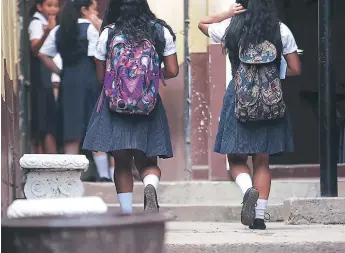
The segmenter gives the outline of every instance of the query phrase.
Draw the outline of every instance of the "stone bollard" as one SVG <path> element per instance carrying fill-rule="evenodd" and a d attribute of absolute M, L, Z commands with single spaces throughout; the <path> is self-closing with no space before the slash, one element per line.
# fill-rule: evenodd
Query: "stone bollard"
<path fill-rule="evenodd" d="M 169 220 L 166 216 L 159 214 L 141 213 L 129 215 L 117 215 L 110 213 L 105 214 L 69 216 L 8 219 L 3 219 L 1 223 L 2 239 L 2 253 L 90 253 L 164 253 L 165 222 Z"/>
<path fill-rule="evenodd" d="M 25 154 L 20 160 L 20 165 L 26 177 L 26 181 L 24 187 L 24 194 L 27 199 L 53 198 L 70 197 L 82 197 L 84 192 L 84 187 L 80 177 L 82 171 L 86 171 L 88 169 L 89 161 L 84 155 L 63 155 L 57 154 L 53 155 L 43 154 Z"/>
<path fill-rule="evenodd" d="M 40 217 L 55 216 L 72 215 L 95 214 L 105 213 L 108 211 L 108 207 L 102 199 L 98 197 L 81 197 L 75 198 L 70 197 L 68 198 L 57 198 L 35 199 L 27 200 L 29 199 L 17 199 L 11 204 L 7 210 L 7 217 L 11 219 L 20 218 Z"/>

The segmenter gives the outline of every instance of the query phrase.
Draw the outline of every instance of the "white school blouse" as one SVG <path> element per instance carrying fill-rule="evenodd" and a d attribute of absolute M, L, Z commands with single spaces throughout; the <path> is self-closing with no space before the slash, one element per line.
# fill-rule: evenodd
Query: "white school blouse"
<path fill-rule="evenodd" d="M 283 50 L 282 54 L 285 55 L 296 52 L 298 48 L 296 42 L 292 33 L 288 27 L 283 23 L 280 23 L 280 29 L 282 41 Z M 231 21 L 231 18 L 220 22 L 209 25 L 208 30 L 209 37 L 216 43 L 221 43 L 223 37 L 224 37 L 226 30 L 229 25 Z M 286 63 L 284 58 L 282 58 L 281 71 L 281 79 L 285 79 L 286 66 L 287 68 Z"/>
<path fill-rule="evenodd" d="M 99 36 L 99 32 L 98 31 L 90 21 L 86 19 L 79 18 L 77 23 L 90 23 L 90 24 L 87 31 L 88 47 L 88 56 L 94 56 L 95 54 L 97 41 Z M 58 53 L 56 43 L 56 33 L 60 26 L 56 26 L 50 33 L 44 43 L 40 50 L 40 53 L 47 55 L 51 57 L 55 57 Z"/>
<path fill-rule="evenodd" d="M 105 28 L 102 32 L 99 38 L 96 46 L 96 50 L 95 57 L 99 60 L 104 61 L 106 60 L 107 48 L 107 44 L 108 38 L 109 28 Z M 165 49 L 164 47 L 164 49 L 163 56 L 167 56 L 172 55 L 176 53 L 176 45 L 174 39 L 173 41 L 173 37 L 168 29 L 164 27 Z"/>

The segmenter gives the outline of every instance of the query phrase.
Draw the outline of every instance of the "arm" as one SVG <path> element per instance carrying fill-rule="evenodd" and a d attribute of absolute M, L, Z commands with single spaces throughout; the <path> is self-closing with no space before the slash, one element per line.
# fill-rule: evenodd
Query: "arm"
<path fill-rule="evenodd" d="M 48 30 L 44 30 L 43 37 L 42 35 L 41 39 L 35 39 L 31 40 L 31 50 L 33 54 L 33 55 L 37 56 L 39 52 L 39 51 L 47 37 L 48 37 L 49 33 L 49 31 Z"/>
<path fill-rule="evenodd" d="M 163 73 L 165 79 L 170 79 L 176 77 L 179 73 L 179 68 L 178 64 L 177 55 L 175 52 L 174 54 L 167 56 L 164 57 L 164 68 L 162 69 Z"/>
<path fill-rule="evenodd" d="M 296 42 L 292 33 L 288 27 L 285 24 L 281 23 L 280 25 L 280 29 L 283 47 L 283 54 L 287 64 L 286 71 L 286 76 L 293 76 L 300 75 L 301 71 L 301 64 L 299 56 L 297 52 L 298 48 Z"/>
<path fill-rule="evenodd" d="M 91 14 L 89 18 L 91 22 L 95 27 L 98 30 L 96 31 L 100 31 L 102 23 L 102 20 L 96 15 L 98 14 Z"/>
<path fill-rule="evenodd" d="M 301 74 L 301 64 L 299 56 L 297 52 L 298 51 L 291 53 L 284 56 L 285 59 L 287 63 L 286 75 L 289 76 L 296 76 Z"/>
<path fill-rule="evenodd" d="M 96 71 L 98 79 L 101 84 L 103 84 L 104 80 L 105 70 L 105 61 L 100 60 L 96 58 L 95 59 L 96 67 Z"/>
<path fill-rule="evenodd" d="M 43 26 L 42 25 L 39 20 L 36 20 L 31 23 L 29 27 L 30 43 L 32 53 L 36 56 L 38 55 L 40 49 L 44 43 L 48 36 L 50 32 L 56 25 L 56 16 L 49 16 L 49 24 L 46 26 L 41 27 Z"/>
<path fill-rule="evenodd" d="M 46 67 L 53 73 L 56 73 L 54 74 L 60 75 L 61 71 L 57 66 L 53 60 L 53 58 L 49 56 L 42 53 L 39 53 L 38 55 L 41 60 Z"/>
<path fill-rule="evenodd" d="M 103 85 L 106 66 L 105 67 L 107 52 L 107 46 L 108 36 L 109 32 L 108 29 L 103 30 L 100 36 L 98 38 L 98 33 L 97 33 L 95 28 L 90 28 L 89 45 L 89 56 L 94 56 L 94 62 L 95 60 L 97 78 L 101 85 Z"/>
<path fill-rule="evenodd" d="M 241 4 L 232 4 L 229 10 L 221 12 L 221 13 L 206 17 L 201 20 L 200 21 L 198 27 L 206 36 L 209 36 L 208 29 L 210 25 L 215 23 L 219 23 L 234 16 L 234 15 L 242 13 L 246 11 L 242 6 Z"/>

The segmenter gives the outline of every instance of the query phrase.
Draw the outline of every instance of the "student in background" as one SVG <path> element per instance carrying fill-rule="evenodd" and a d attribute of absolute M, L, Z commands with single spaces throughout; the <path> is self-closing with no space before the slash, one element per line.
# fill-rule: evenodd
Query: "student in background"
<path fill-rule="evenodd" d="M 68 154 L 80 154 L 80 146 L 84 138 L 89 120 L 101 89 L 101 87 L 97 79 L 94 59 L 96 44 L 99 36 L 99 32 L 91 22 L 91 16 L 97 14 L 97 2 L 94 0 L 74 0 L 72 1 L 67 1 L 62 11 L 60 21 L 60 25 L 54 28 L 51 32 L 40 50 L 39 56 L 46 66 L 54 73 L 60 75 L 61 81 L 59 92 L 58 104 L 61 121 L 62 135 L 64 146 L 64 152 Z M 108 158 L 106 153 L 94 153 L 93 155 L 101 181 L 110 182 Z M 54 63 L 53 58 L 59 53 L 63 61 L 63 71 Z"/>
<path fill-rule="evenodd" d="M 30 12 L 32 18 L 28 28 L 31 52 L 31 61 L 30 65 L 31 69 L 31 126 L 32 136 L 35 148 L 32 152 L 39 153 L 38 147 L 42 145 L 44 153 L 49 153 L 53 154 L 57 152 L 56 143 L 56 138 L 57 110 L 51 80 L 51 72 L 42 64 L 37 56 L 40 49 L 48 36 L 50 31 L 56 26 L 56 16 L 59 11 L 59 0 L 36 0 Z"/>

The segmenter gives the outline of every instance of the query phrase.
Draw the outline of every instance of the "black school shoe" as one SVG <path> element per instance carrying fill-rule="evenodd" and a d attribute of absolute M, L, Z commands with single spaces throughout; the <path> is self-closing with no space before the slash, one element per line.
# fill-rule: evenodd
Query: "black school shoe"
<path fill-rule="evenodd" d="M 257 230 L 264 230 L 266 229 L 265 220 L 263 219 L 255 219 L 253 224 L 249 226 L 250 229 Z"/>
<path fill-rule="evenodd" d="M 159 207 L 158 203 L 157 194 L 155 189 L 153 185 L 150 184 L 146 186 L 144 190 L 144 211 L 147 212 L 153 212 L 151 213 L 159 212 Z"/>
<path fill-rule="evenodd" d="M 108 178 L 102 177 L 102 179 L 101 177 L 99 181 L 102 182 L 114 182 L 112 180 Z"/>
<path fill-rule="evenodd" d="M 255 218 L 255 208 L 257 201 L 259 197 L 259 193 L 256 189 L 252 187 L 253 188 L 249 188 L 244 195 L 242 204 L 241 217 L 241 223 L 246 226 L 249 226 L 253 225 Z"/>

